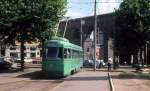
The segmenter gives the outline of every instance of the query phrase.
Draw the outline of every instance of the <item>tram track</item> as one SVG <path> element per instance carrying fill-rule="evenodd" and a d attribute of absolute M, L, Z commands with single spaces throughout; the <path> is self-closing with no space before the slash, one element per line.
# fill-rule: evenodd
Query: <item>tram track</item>
<path fill-rule="evenodd" d="M 14 91 L 14 89 L 17 89 L 22 87 L 30 83 L 27 81 L 18 81 L 16 82 L 11 82 L 3 84 L 0 84 L 1 91 Z"/>
<path fill-rule="evenodd" d="M 111 88 L 110 83 L 109 85 L 109 80 L 106 70 L 105 72 L 99 71 L 100 72 L 96 71 L 96 72 L 90 70 L 92 69 L 82 69 L 79 73 L 70 76 L 65 79 L 34 79 L 36 80 L 18 78 L 15 80 L 20 80 L 18 81 L 12 82 L 0 83 L 0 89 L 1 87 L 0 91 L 49 91 L 54 88 L 58 86 L 58 85 L 65 87 L 65 88 L 70 88 L 70 86 L 68 87 L 68 85 L 74 86 L 79 86 L 80 88 L 79 84 L 81 84 L 81 86 L 86 86 L 86 84 L 88 84 L 93 88 L 93 84 L 96 85 L 97 87 L 95 88 L 95 85 L 94 87 L 94 89 L 103 89 L 105 89 L 100 91 L 112 91 Z M 2 78 L 7 79 L 14 79 L 12 78 L 6 77 L 2 77 Z M 55 90 L 58 91 L 56 90 L 60 88 L 58 88 Z M 64 84 L 62 85 L 59 84 Z M 102 84 L 100 85 L 97 84 Z M 58 90 L 59 91 L 62 89 Z M 89 89 L 91 89 L 90 87 Z M 92 90 L 94 91 L 96 90 Z"/>
<path fill-rule="evenodd" d="M 108 78 L 110 86 L 110 91 L 115 91 L 114 85 L 111 77 L 110 72 L 108 72 Z"/>
<path fill-rule="evenodd" d="M 106 72 L 107 73 L 108 79 L 108 85 L 109 83 L 108 88 L 110 88 L 110 91 L 115 91 L 115 90 L 112 78 L 111 77 L 111 72 L 108 72 L 108 74 L 106 69 L 98 69 L 95 71 Z M 91 68 L 83 68 L 82 67 L 81 72 L 89 71 L 93 71 L 93 69 Z"/>

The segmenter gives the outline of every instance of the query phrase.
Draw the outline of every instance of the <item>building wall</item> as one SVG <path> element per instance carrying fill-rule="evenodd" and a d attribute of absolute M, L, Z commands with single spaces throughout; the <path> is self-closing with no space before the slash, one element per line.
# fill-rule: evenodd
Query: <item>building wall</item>
<path fill-rule="evenodd" d="M 113 13 L 108 13 L 110 14 L 98 15 L 97 16 L 97 33 L 101 34 L 100 35 L 96 37 L 98 38 L 97 42 L 101 44 L 99 45 L 98 45 L 100 49 L 99 54 L 100 54 L 100 58 L 105 60 L 103 61 L 107 62 L 108 60 L 108 54 L 109 56 L 108 49 L 109 51 L 108 46 L 109 46 L 108 42 L 108 39 L 113 37 L 113 32 L 115 28 L 115 17 Z M 88 16 L 90 17 L 85 17 L 74 19 L 69 20 L 68 23 L 67 29 L 66 31 L 66 35 L 65 37 L 70 40 L 71 43 L 76 43 L 74 44 L 80 45 L 80 40 L 81 34 L 80 29 L 81 31 L 81 21 L 82 19 L 85 23 L 82 25 L 83 41 L 84 42 L 94 29 L 94 16 Z M 66 22 L 67 21 L 62 21 L 59 26 L 59 30 L 62 30 L 62 34 L 64 29 L 65 28 Z"/>
<path fill-rule="evenodd" d="M 83 46 L 84 50 L 84 60 L 88 60 L 93 58 L 93 52 L 92 45 L 92 41 L 89 37 L 85 40 L 84 44 L 84 48 Z"/>
<path fill-rule="evenodd" d="M 41 57 L 40 54 L 41 49 L 38 47 L 39 43 L 25 43 L 25 51 L 24 49 L 25 56 L 24 54 L 25 59 L 40 58 Z M 20 44 L 18 43 L 16 43 L 16 46 L 7 46 L 5 50 L 5 56 L 8 57 L 14 57 L 20 59 L 20 54 L 21 56 L 20 49 Z"/>
<path fill-rule="evenodd" d="M 94 57 L 94 47 L 92 43 L 92 38 L 91 40 L 89 36 L 84 42 L 84 60 L 92 60 Z M 100 59 L 100 47 L 98 46 L 96 46 L 96 59 Z"/>
<path fill-rule="evenodd" d="M 111 38 L 109 38 L 108 43 L 108 57 L 114 58 L 113 57 L 113 39 Z"/>

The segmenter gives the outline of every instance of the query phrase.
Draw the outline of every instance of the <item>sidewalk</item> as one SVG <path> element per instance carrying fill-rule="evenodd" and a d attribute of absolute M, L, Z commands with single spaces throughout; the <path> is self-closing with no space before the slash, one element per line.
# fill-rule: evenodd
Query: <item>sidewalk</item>
<path fill-rule="evenodd" d="M 134 72 L 136 70 L 133 68 L 118 68 L 120 69 L 116 69 L 116 70 L 111 72 L 111 74 L 115 90 L 116 91 L 150 91 L 150 80 L 145 78 L 146 79 L 135 78 L 137 77 L 133 78 L 124 78 L 118 77 L 119 74 L 124 71 L 130 72 Z"/>
<path fill-rule="evenodd" d="M 49 91 L 110 91 L 110 88 L 108 78 L 107 72 L 103 72 L 97 71 L 96 72 L 90 71 L 81 71 L 83 72 L 76 73 L 76 74 L 65 79 L 64 82 L 59 85 L 53 89 Z"/>

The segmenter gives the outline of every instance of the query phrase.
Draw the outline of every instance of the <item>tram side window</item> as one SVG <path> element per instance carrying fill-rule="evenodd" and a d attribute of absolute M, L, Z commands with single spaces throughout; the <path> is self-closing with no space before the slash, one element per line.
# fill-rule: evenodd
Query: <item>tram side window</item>
<path fill-rule="evenodd" d="M 73 50 L 72 53 L 72 57 L 75 58 L 75 50 Z"/>
<path fill-rule="evenodd" d="M 63 51 L 62 53 L 62 48 L 56 47 L 48 47 L 47 50 L 47 57 L 50 58 L 62 58 L 62 55 Z"/>
<path fill-rule="evenodd" d="M 63 54 L 62 56 L 63 52 L 63 48 L 59 48 L 58 58 L 59 56 L 59 58 L 63 58 Z"/>
<path fill-rule="evenodd" d="M 78 58 L 79 56 L 79 52 L 75 50 L 73 50 L 73 51 L 72 55 L 73 53 L 72 57 L 74 58 Z"/>
<path fill-rule="evenodd" d="M 64 49 L 64 58 L 71 58 L 71 53 L 70 49 Z"/>
<path fill-rule="evenodd" d="M 57 56 L 58 48 L 56 47 L 48 47 L 47 50 L 47 57 L 52 58 L 56 58 Z"/>
<path fill-rule="evenodd" d="M 80 52 L 80 57 L 81 59 L 83 55 L 81 51 Z"/>
<path fill-rule="evenodd" d="M 61 54 L 63 53 L 62 50 L 64 49 L 57 47 L 48 47 L 46 51 L 48 52 L 46 52 L 47 58 L 62 58 L 63 55 Z"/>

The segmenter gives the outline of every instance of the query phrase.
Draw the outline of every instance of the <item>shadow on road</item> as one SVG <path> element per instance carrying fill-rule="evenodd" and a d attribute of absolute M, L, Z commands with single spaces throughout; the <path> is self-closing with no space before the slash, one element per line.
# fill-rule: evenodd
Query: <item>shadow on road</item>
<path fill-rule="evenodd" d="M 66 81 L 93 81 L 104 80 L 108 80 L 108 77 L 106 76 L 92 76 L 88 77 L 71 77 L 67 79 L 64 80 Z"/>
<path fill-rule="evenodd" d="M 3 73 L 16 73 L 21 71 L 18 69 L 0 69 L 0 74 Z"/>
<path fill-rule="evenodd" d="M 36 72 L 31 72 L 22 74 L 17 76 L 19 78 L 30 78 L 32 80 L 61 80 L 63 78 L 61 77 L 50 77 L 50 76 L 46 74 L 41 71 L 34 71 Z"/>
<path fill-rule="evenodd" d="M 126 73 L 123 72 L 121 73 L 118 74 L 117 72 L 117 75 L 114 74 L 110 76 L 114 79 L 137 79 L 141 80 L 145 79 L 146 80 L 150 80 L 150 74 L 146 74 L 134 72 Z"/>

